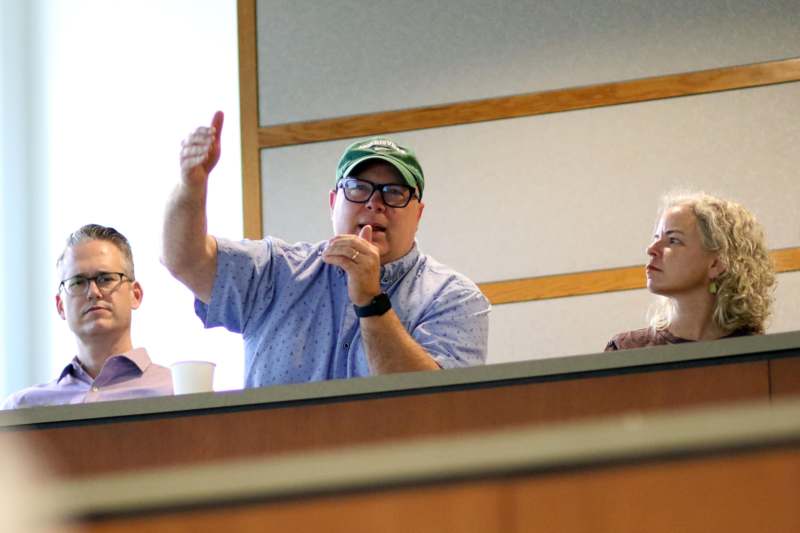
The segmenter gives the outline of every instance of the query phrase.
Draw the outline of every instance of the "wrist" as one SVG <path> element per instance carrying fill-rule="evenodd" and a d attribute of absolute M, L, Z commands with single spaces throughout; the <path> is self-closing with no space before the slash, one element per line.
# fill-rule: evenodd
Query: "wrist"
<path fill-rule="evenodd" d="M 386 293 L 381 293 L 376 296 L 368 303 L 362 306 L 353 303 L 353 305 L 356 316 L 363 318 L 374 316 L 380 316 L 391 310 L 391 301 Z"/>

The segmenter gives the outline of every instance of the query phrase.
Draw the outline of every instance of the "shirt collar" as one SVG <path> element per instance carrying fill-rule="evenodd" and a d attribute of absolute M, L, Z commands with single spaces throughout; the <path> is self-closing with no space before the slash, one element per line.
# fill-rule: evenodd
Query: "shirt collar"
<path fill-rule="evenodd" d="M 380 282 L 382 287 L 391 285 L 403 277 L 416 263 L 420 255 L 416 241 L 415 241 L 410 251 L 404 256 L 394 261 L 381 266 Z"/>
<path fill-rule="evenodd" d="M 59 382 L 68 375 L 72 375 L 76 377 L 81 374 L 85 374 L 76 355 L 63 369 L 60 374 L 57 382 Z"/>
<path fill-rule="evenodd" d="M 126 359 L 132 363 L 143 373 L 151 365 L 151 359 L 144 348 L 136 348 L 122 354 L 113 355 L 108 358 L 104 364 L 103 369 L 114 358 L 121 358 Z M 94 381 L 83 368 L 77 355 L 62 370 L 57 381 L 58 383 L 65 377 L 69 375 L 78 378 L 83 377 L 89 381 Z M 98 377 L 103 373 L 102 368 Z"/>

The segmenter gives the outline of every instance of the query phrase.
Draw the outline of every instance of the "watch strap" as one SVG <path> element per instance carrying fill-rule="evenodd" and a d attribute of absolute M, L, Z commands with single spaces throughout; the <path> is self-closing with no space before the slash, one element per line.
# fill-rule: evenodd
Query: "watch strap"
<path fill-rule="evenodd" d="M 383 315 L 392 308 L 389 296 L 385 293 L 381 293 L 372 299 L 370 303 L 364 306 L 353 305 L 355 314 L 360 318 Z"/>

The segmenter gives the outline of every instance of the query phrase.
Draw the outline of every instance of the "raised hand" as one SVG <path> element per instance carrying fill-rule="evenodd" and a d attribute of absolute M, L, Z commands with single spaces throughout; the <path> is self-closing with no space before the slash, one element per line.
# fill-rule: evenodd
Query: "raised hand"
<path fill-rule="evenodd" d="M 219 160 L 221 153 L 221 135 L 224 119 L 224 115 L 221 111 L 217 111 L 214 116 L 210 127 L 199 127 L 182 142 L 182 149 L 180 155 L 181 173 L 183 181 L 188 185 L 205 185 L 211 171 Z"/>

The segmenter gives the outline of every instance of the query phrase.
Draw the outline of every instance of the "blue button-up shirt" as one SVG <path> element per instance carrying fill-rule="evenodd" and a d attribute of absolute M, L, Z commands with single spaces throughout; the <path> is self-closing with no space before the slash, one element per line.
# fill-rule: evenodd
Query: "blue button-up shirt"
<path fill-rule="evenodd" d="M 224 326 L 228 330 L 242 334 L 245 342 L 246 387 L 252 387 L 366 376 L 370 375 L 357 317 L 348 296 L 346 273 L 338 267 L 324 263 L 321 257 L 326 242 L 289 244 L 273 237 L 258 241 L 233 241 L 218 239 L 217 271 L 209 305 L 196 299 L 194 308 L 206 327 Z M 488 338 L 488 321 L 489 303 L 474 283 L 462 275 L 420 253 L 415 245 L 406 256 L 381 267 L 381 290 L 387 293 L 401 322 L 417 343 L 444 369 L 485 363 Z"/>

